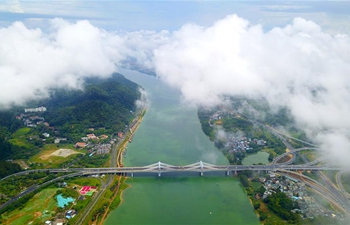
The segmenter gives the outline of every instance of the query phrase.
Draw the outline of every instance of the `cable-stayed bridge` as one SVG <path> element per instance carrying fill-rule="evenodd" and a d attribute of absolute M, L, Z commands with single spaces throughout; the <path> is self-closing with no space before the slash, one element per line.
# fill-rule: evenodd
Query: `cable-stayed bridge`
<path fill-rule="evenodd" d="M 66 173 L 72 172 L 77 173 L 78 171 L 80 176 L 98 174 L 114 174 L 131 176 L 143 174 L 143 176 L 162 176 L 162 174 L 171 173 L 175 174 L 177 176 L 185 176 L 191 174 L 198 173 L 198 175 L 203 176 L 207 173 L 218 172 L 217 174 L 223 174 L 230 175 L 242 171 L 250 170 L 253 171 L 273 171 L 286 170 L 297 171 L 304 170 L 313 171 L 328 170 L 341 171 L 343 168 L 336 166 L 326 165 L 316 166 L 311 164 L 291 165 L 281 164 L 259 165 L 217 165 L 211 164 L 201 161 L 187 165 L 179 166 L 167 164 L 168 163 L 159 162 L 145 166 L 121 167 L 86 168 L 78 168 L 56 169 L 51 169 L 29 170 L 10 175 L 0 180 L 4 180 L 14 176 L 28 174 L 34 172 Z"/>

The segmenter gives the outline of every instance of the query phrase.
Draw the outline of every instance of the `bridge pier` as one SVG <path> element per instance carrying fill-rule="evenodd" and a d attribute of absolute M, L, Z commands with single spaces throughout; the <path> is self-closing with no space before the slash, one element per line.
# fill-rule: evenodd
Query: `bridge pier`
<path fill-rule="evenodd" d="M 134 173 L 131 173 L 131 177 L 134 177 Z"/>
<path fill-rule="evenodd" d="M 158 172 L 158 177 L 161 177 L 161 172 Z"/>
<path fill-rule="evenodd" d="M 228 170 L 226 173 L 227 177 L 228 176 L 230 175 L 230 171 Z"/>
<path fill-rule="evenodd" d="M 237 170 L 235 170 L 235 176 L 237 176 Z"/>
<path fill-rule="evenodd" d="M 203 172 L 200 172 L 200 176 L 203 176 Z"/>

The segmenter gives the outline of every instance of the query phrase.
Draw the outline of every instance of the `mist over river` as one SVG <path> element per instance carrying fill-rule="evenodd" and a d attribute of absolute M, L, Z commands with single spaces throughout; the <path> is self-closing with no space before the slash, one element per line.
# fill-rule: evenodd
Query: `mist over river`
<path fill-rule="evenodd" d="M 122 193 L 122 204 L 115 210 L 111 212 L 105 224 L 213 224 L 260 224 L 248 199 L 240 185 L 238 180 L 231 177 L 219 177 L 154 177 L 148 178 L 140 177 L 128 178 L 127 183 L 132 186 Z M 132 141 L 128 146 L 126 157 L 123 162 L 127 166 L 139 166 L 152 164 L 159 161 L 174 165 L 185 165 L 194 163 L 200 160 L 214 164 L 228 164 L 227 160 L 202 131 L 196 108 L 181 104 L 181 97 L 179 92 L 163 83 L 157 78 L 129 70 L 123 70 L 119 72 L 141 86 L 147 91 L 148 97 L 150 103 L 146 114 Z"/>

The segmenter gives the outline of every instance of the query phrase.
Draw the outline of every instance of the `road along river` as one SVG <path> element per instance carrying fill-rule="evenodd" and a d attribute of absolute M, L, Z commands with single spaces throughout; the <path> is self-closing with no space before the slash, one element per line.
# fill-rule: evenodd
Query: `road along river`
<path fill-rule="evenodd" d="M 186 224 L 260 224 L 248 199 L 240 185 L 238 180 L 231 177 L 180 177 L 128 178 L 127 183 L 132 186 L 122 193 L 122 204 L 115 210 L 111 212 L 104 224 Z M 226 158 L 218 151 L 201 130 L 196 108 L 187 106 L 181 103 L 180 93 L 164 84 L 159 79 L 132 71 L 124 70 L 120 72 L 131 80 L 144 87 L 147 92 L 150 103 L 148 110 L 141 124 L 128 147 L 124 161 L 124 166 L 135 166 L 148 165 L 160 161 L 175 165 L 187 165 L 202 160 L 209 163 L 218 164 L 228 164 Z"/>

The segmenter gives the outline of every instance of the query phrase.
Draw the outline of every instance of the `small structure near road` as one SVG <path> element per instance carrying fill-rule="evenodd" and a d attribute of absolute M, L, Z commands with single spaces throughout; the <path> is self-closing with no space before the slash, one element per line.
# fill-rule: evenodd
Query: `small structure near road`
<path fill-rule="evenodd" d="M 98 191 L 97 190 L 97 187 L 95 186 L 83 186 L 79 192 L 82 196 L 83 195 L 92 196 L 94 192 Z"/>

